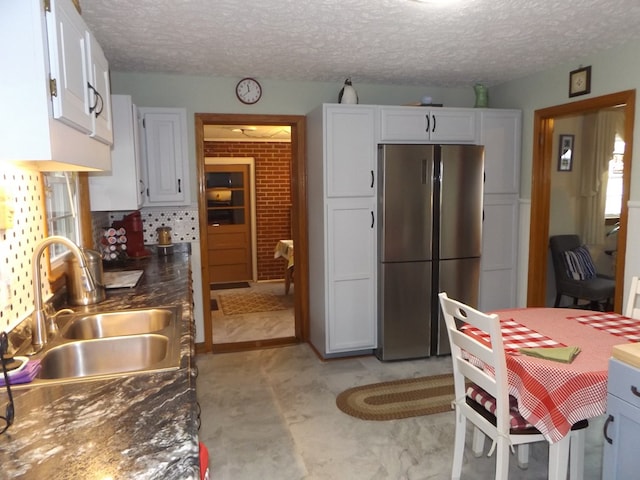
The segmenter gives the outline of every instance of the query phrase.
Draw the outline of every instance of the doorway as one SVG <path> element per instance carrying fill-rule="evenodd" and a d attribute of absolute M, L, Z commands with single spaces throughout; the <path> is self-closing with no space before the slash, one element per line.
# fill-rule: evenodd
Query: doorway
<path fill-rule="evenodd" d="M 551 171 L 555 164 L 553 155 L 554 121 L 558 118 L 589 113 L 618 106 L 624 110 L 625 153 L 624 151 L 623 191 L 615 270 L 616 287 L 614 303 L 614 310 L 621 313 L 623 295 L 627 221 L 630 180 L 635 109 L 635 90 L 629 90 L 581 101 L 546 108 L 535 112 L 534 119 L 534 140 L 533 151 L 532 182 L 527 301 L 527 306 L 545 306 L 546 295 L 548 256 L 549 218 L 551 206 Z"/>
<path fill-rule="evenodd" d="M 201 232 L 207 232 L 208 222 L 206 213 L 207 193 L 205 178 L 206 169 L 204 125 L 247 125 L 288 126 L 291 130 L 291 175 L 290 179 L 291 197 L 291 230 L 290 235 L 296 246 L 295 287 L 293 294 L 295 333 L 292 337 L 267 339 L 218 344 L 213 345 L 213 339 L 209 282 L 213 268 L 203 261 L 203 300 L 205 320 L 205 340 L 204 351 L 222 352 L 235 351 L 290 344 L 308 340 L 308 277 L 307 231 L 305 132 L 305 117 L 285 115 L 248 115 L 195 113 L 195 120 L 198 176 L 199 221 Z M 201 236 L 201 254 L 203 259 L 207 257 L 210 242 L 208 236 Z"/>

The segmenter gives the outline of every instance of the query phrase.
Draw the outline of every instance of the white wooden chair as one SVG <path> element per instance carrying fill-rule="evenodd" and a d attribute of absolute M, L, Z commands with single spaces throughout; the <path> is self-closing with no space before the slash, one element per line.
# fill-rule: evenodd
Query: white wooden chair
<path fill-rule="evenodd" d="M 546 441 L 543 435 L 520 416 L 514 401 L 510 404 L 508 391 L 506 359 L 498 315 L 487 315 L 455 300 L 449 299 L 444 291 L 439 296 L 451 346 L 454 376 L 456 419 L 452 480 L 460 479 L 465 443 L 466 419 L 474 425 L 472 449 L 476 456 L 482 455 L 485 434 L 494 441 L 491 450 L 496 452 L 496 480 L 507 480 L 508 474 L 510 448 L 519 446 L 518 456 L 519 462 L 526 464 L 528 453 L 528 443 Z M 573 426 L 570 444 L 571 456 L 570 480 L 582 479 L 584 466 L 584 445 L 587 420 Z M 570 453 L 556 443 L 549 448 L 549 478 L 554 478 L 566 471 Z M 464 322 L 490 334 L 491 348 L 458 329 Z M 494 375 L 468 361 L 469 354 L 494 370 Z M 467 353 L 467 357 L 463 357 L 463 351 Z"/>
<path fill-rule="evenodd" d="M 631 318 L 640 319 L 640 305 L 638 301 L 640 294 L 640 282 L 638 276 L 633 276 L 632 279 L 627 302 L 627 306 L 624 315 Z"/>

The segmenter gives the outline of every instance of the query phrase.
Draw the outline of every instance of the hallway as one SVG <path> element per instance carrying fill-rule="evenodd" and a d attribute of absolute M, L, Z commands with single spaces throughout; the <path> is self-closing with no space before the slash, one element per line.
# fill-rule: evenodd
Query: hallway
<path fill-rule="evenodd" d="M 289 337 L 295 336 L 294 313 L 294 284 L 291 285 L 289 294 L 285 295 L 284 290 L 284 281 L 263 282 L 251 283 L 249 287 L 217 290 L 211 290 L 212 308 L 211 315 L 213 338 L 213 344 L 231 343 Z M 260 298 L 264 295 L 267 301 L 273 310 L 261 311 L 249 313 L 225 314 L 223 307 L 225 302 L 220 297 L 239 295 L 256 294 L 256 298 Z"/>

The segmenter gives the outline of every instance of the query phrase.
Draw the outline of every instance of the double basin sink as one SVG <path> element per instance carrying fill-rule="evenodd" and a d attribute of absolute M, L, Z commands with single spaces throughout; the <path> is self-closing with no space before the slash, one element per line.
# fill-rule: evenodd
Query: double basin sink
<path fill-rule="evenodd" d="M 41 369 L 32 383 L 23 386 L 31 386 L 106 378 L 128 374 L 170 370 L 179 368 L 180 358 L 181 308 L 177 306 L 170 306 L 95 313 L 77 313 L 58 316 L 59 333 L 46 345 L 45 349 L 31 358 L 40 361 Z"/>

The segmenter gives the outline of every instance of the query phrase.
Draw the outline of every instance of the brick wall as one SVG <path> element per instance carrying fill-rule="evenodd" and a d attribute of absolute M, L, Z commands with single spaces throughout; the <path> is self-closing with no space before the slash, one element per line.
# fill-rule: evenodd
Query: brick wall
<path fill-rule="evenodd" d="M 256 185 L 257 264 L 258 280 L 282 279 L 284 275 L 284 259 L 273 259 L 274 248 L 279 239 L 291 239 L 291 144 L 283 142 L 264 143 L 258 142 L 205 142 L 204 149 L 205 157 L 253 157 L 255 161 Z"/>

